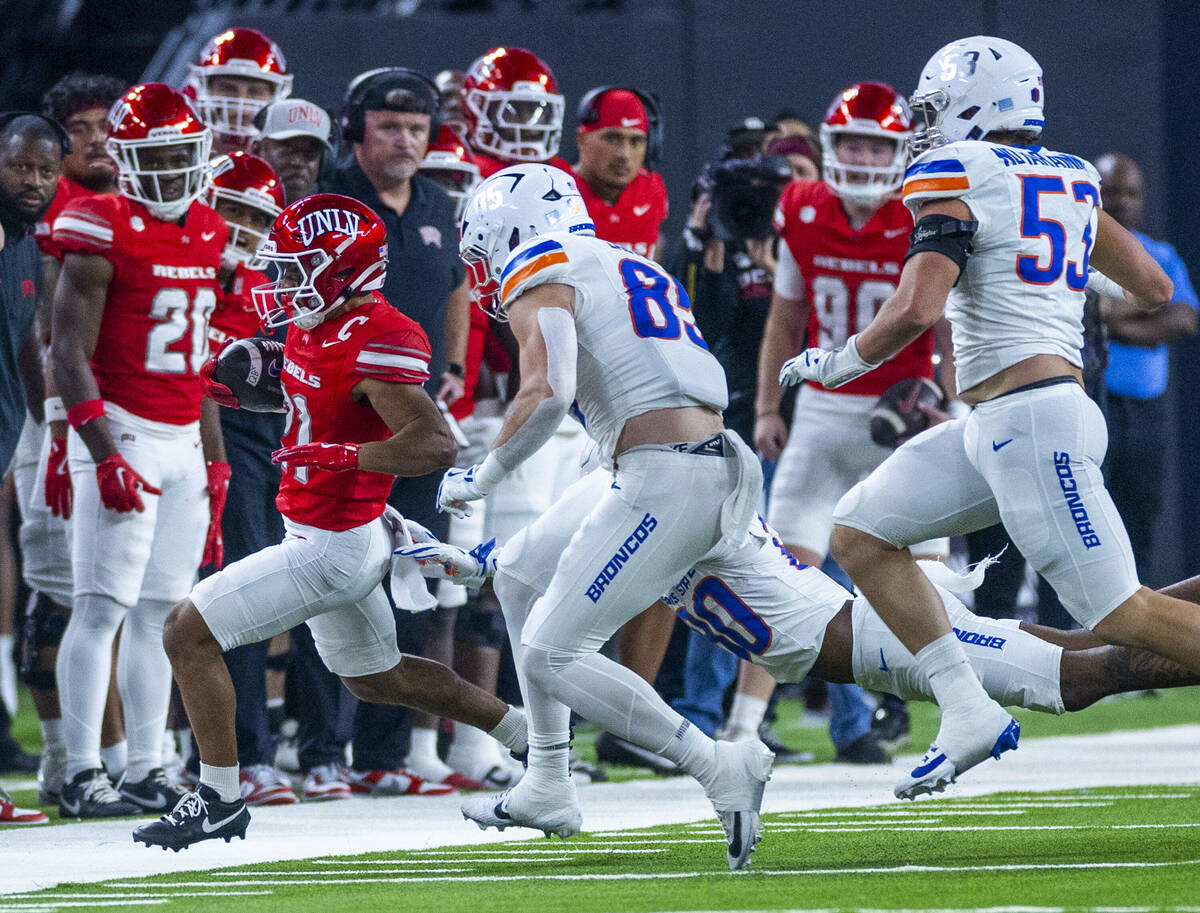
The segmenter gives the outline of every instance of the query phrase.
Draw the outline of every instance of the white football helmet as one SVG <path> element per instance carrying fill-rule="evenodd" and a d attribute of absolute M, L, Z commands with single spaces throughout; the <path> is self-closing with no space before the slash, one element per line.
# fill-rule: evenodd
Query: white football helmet
<path fill-rule="evenodd" d="M 573 177 L 561 169 L 545 164 L 518 164 L 495 173 L 475 189 L 468 201 L 462 217 L 459 252 L 471 275 L 473 294 L 482 309 L 498 320 L 507 320 L 507 312 L 500 299 L 501 279 L 511 251 L 533 237 L 554 231 L 595 235 L 595 227 Z"/>
<path fill-rule="evenodd" d="M 911 143 L 915 153 L 950 142 L 981 139 L 992 131 L 1016 131 L 1038 136 L 1044 127 L 1044 95 L 1041 67 L 1029 53 L 1013 42 L 989 36 L 975 36 L 954 41 L 937 51 L 923 69 L 917 87 L 909 101 L 917 122 Z"/>

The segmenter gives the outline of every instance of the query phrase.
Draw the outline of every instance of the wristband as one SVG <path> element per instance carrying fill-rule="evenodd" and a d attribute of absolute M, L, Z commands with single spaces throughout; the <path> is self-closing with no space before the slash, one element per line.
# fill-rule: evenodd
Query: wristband
<path fill-rule="evenodd" d="M 68 421 L 68 414 L 61 397 L 47 397 L 43 402 L 44 415 L 47 422 L 64 421 Z"/>
<path fill-rule="evenodd" d="M 454 363 L 448 363 L 445 368 L 445 372 L 460 379 L 465 379 L 465 368 L 462 364 Z"/>
<path fill-rule="evenodd" d="M 77 431 L 90 422 L 105 415 L 104 403 L 102 399 L 94 399 L 79 403 L 66 411 L 66 417 L 71 427 Z"/>

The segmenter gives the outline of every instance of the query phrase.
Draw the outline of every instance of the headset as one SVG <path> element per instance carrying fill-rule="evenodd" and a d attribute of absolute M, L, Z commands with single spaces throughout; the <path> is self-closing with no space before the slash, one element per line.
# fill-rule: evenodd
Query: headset
<path fill-rule="evenodd" d="M 13 121 L 24 116 L 37 118 L 50 126 L 58 139 L 63 157 L 69 155 L 73 148 L 71 139 L 67 131 L 59 122 L 40 113 L 23 110 L 14 110 L 0 114 L 0 133 Z"/>
<path fill-rule="evenodd" d="M 371 89 L 381 81 L 393 83 L 393 88 L 403 89 L 419 96 L 424 96 L 430 112 L 430 141 L 435 140 L 441 123 L 440 104 L 440 94 L 434 81 L 418 71 L 403 67 L 384 67 L 367 71 L 355 77 L 348 86 L 343 102 L 340 121 L 343 140 L 349 143 L 363 142 L 365 130 L 365 110 L 363 106 Z"/>
<path fill-rule="evenodd" d="M 642 104 L 647 116 L 648 130 L 645 166 L 651 169 L 658 161 L 663 147 L 662 122 L 657 97 L 652 93 L 631 87 L 618 85 L 603 85 L 595 88 L 587 92 L 580 101 L 577 112 L 577 118 L 581 125 L 594 123 L 599 117 L 598 101 L 606 93 L 616 90 L 623 90 L 634 94 Z"/>

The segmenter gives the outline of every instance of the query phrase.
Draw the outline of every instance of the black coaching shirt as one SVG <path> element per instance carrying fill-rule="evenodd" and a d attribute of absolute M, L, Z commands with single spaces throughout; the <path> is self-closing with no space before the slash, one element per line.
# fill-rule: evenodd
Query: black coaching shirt
<path fill-rule="evenodd" d="M 3 247 L 0 251 L 0 476 L 5 473 L 12 459 L 25 420 L 26 393 L 18 366 L 20 352 L 29 338 L 35 315 L 37 287 L 40 282 L 40 254 L 29 227 L 14 220 L 5 220 Z"/>

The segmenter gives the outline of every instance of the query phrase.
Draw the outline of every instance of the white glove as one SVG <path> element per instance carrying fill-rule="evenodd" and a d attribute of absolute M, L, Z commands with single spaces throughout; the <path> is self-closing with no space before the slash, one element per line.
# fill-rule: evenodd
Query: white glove
<path fill-rule="evenodd" d="M 419 566 L 421 575 L 427 578 L 448 580 L 456 584 L 475 589 L 479 588 L 495 573 L 496 565 L 494 538 L 469 551 L 440 541 L 418 524 L 406 521 L 415 544 L 396 548 L 393 555 L 414 559 Z"/>
<path fill-rule="evenodd" d="M 468 502 L 481 499 L 489 492 L 481 490 L 477 482 L 478 464 L 465 469 L 453 468 L 446 471 L 439 485 L 437 500 L 438 510 L 460 519 L 470 516 L 471 512 Z"/>
<path fill-rule="evenodd" d="M 779 386 L 796 385 L 803 381 L 813 381 L 828 389 L 835 389 L 878 367 L 879 363 L 868 363 L 858 353 L 856 335 L 850 337 L 842 348 L 829 350 L 813 347 L 805 350 L 784 364 L 779 375 Z"/>

